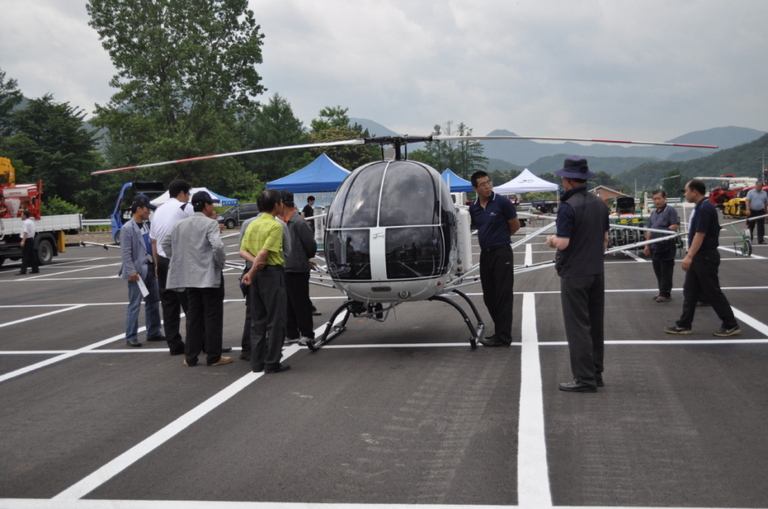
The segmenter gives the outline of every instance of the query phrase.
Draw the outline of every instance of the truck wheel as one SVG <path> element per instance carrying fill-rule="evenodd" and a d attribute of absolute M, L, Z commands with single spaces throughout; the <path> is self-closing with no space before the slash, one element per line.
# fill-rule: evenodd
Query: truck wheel
<path fill-rule="evenodd" d="M 38 261 L 40 265 L 45 265 L 51 263 L 54 255 L 54 247 L 49 239 L 42 239 L 39 244 L 37 248 L 37 255 Z"/>
<path fill-rule="evenodd" d="M 233 219 L 227 219 L 225 223 L 227 229 L 231 229 L 235 228 L 235 220 Z"/>
<path fill-rule="evenodd" d="M 558 206 L 557 205 L 553 205 L 551 208 L 551 212 L 554 213 L 556 213 L 558 209 Z"/>
<path fill-rule="evenodd" d="M 115 240 L 115 244 L 119 245 L 120 243 L 120 237 L 121 231 L 119 230 L 115 233 L 114 242 Z"/>

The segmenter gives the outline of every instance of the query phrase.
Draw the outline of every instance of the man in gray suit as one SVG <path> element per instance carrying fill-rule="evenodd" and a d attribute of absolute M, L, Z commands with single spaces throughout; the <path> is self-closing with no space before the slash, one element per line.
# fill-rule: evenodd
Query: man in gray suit
<path fill-rule="evenodd" d="M 197 365 L 198 358 L 203 348 L 207 355 L 207 366 L 218 366 L 233 362 L 231 357 L 222 356 L 223 314 L 224 284 L 222 271 L 225 261 L 224 245 L 221 239 L 212 199 L 206 191 L 200 191 L 191 196 L 194 215 L 175 224 L 170 232 L 161 242 L 163 249 L 170 259 L 167 288 L 180 290 L 186 289 L 188 301 L 187 326 L 187 340 L 185 346 L 185 359 L 184 364 L 191 367 Z"/>
<path fill-rule="evenodd" d="M 138 332 L 138 320 L 143 297 L 146 305 L 145 310 L 147 334 L 147 341 L 166 341 L 161 331 L 161 323 L 159 311 L 159 292 L 151 246 L 149 239 L 149 226 L 148 219 L 151 211 L 156 209 L 145 195 L 139 194 L 134 199 L 131 206 L 132 218 L 122 228 L 120 249 L 122 262 L 119 274 L 122 279 L 128 281 L 129 295 L 126 323 L 126 345 L 132 347 L 142 347 L 137 338 Z M 142 282 L 145 289 L 141 288 Z"/>

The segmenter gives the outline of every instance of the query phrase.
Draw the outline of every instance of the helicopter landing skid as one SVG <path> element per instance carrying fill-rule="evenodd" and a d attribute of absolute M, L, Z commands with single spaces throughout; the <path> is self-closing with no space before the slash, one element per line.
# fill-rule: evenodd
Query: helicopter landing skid
<path fill-rule="evenodd" d="M 321 348 L 346 330 L 346 325 L 349 318 L 352 313 L 351 308 L 355 303 L 355 301 L 347 301 L 336 310 L 325 325 L 325 328 L 319 337 L 307 342 L 307 347 L 314 352 Z M 343 318 L 341 318 L 337 324 L 337 319 L 342 312 L 345 313 Z"/>
<path fill-rule="evenodd" d="M 477 344 L 484 332 L 484 324 L 474 303 L 462 292 L 456 289 L 451 291 L 463 298 L 468 304 L 472 310 L 477 321 L 477 327 L 474 326 L 464 309 L 451 299 L 449 299 L 442 295 L 437 295 L 430 298 L 429 300 L 435 300 L 447 303 L 455 308 L 462 316 L 471 334 L 469 341 L 472 349 L 477 348 Z"/>

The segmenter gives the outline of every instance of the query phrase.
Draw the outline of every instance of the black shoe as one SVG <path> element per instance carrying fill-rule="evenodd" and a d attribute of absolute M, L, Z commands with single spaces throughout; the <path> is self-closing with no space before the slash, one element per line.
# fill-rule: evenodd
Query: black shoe
<path fill-rule="evenodd" d="M 291 369 L 290 365 L 279 364 L 278 365 L 264 368 L 265 373 L 277 373 L 287 371 Z"/>
<path fill-rule="evenodd" d="M 150 342 L 157 341 L 166 341 L 166 337 L 163 335 L 158 335 L 156 336 L 147 337 L 146 340 L 146 341 Z"/>
<path fill-rule="evenodd" d="M 26 272 L 17 272 L 19 273 L 15 273 L 15 275 L 19 276 L 20 275 L 26 275 Z"/>
<path fill-rule="evenodd" d="M 256 373 L 263 372 L 265 368 L 264 364 L 260 364 L 255 367 L 252 367 L 252 372 Z"/>
<path fill-rule="evenodd" d="M 250 361 L 250 354 L 248 353 L 242 353 L 239 355 L 239 359 L 247 361 Z"/>
<path fill-rule="evenodd" d="M 180 350 L 170 350 L 170 356 L 183 355 L 185 352 L 183 348 Z"/>
<path fill-rule="evenodd" d="M 715 336 L 722 337 L 728 337 L 737 335 L 741 333 L 739 326 L 735 325 L 734 327 L 730 328 L 726 328 L 722 327 L 717 330 L 713 333 Z"/>
<path fill-rule="evenodd" d="M 669 334 L 687 335 L 692 333 L 692 329 L 690 328 L 683 327 L 676 325 L 665 327 L 664 331 Z"/>
<path fill-rule="evenodd" d="M 223 353 L 227 353 L 232 351 L 232 347 L 222 347 L 221 352 Z"/>
<path fill-rule="evenodd" d="M 133 340 L 131 341 L 127 341 L 126 344 L 127 346 L 132 347 L 140 347 L 143 345 L 137 340 Z"/>
<path fill-rule="evenodd" d="M 189 361 L 185 359 L 183 362 L 184 365 L 188 367 L 193 367 L 197 366 L 197 360 L 193 361 Z"/>
<path fill-rule="evenodd" d="M 509 347 L 511 343 L 508 343 L 501 340 L 494 334 L 494 335 L 479 339 L 481 344 L 487 347 Z"/>
<path fill-rule="evenodd" d="M 595 375 L 596 383 L 597 387 L 604 387 L 604 382 L 602 376 L 602 374 L 597 374 Z"/>
<path fill-rule="evenodd" d="M 571 382 L 563 383 L 558 384 L 561 391 L 572 392 L 588 392 L 593 393 L 597 392 L 597 388 L 581 381 L 577 379 L 573 379 Z"/>
<path fill-rule="evenodd" d="M 759 241 L 758 244 L 766 244 L 766 242 L 764 241 Z"/>
<path fill-rule="evenodd" d="M 315 310 L 313 311 L 312 312 L 312 316 L 321 316 L 322 314 L 322 313 L 316 310 Z"/>

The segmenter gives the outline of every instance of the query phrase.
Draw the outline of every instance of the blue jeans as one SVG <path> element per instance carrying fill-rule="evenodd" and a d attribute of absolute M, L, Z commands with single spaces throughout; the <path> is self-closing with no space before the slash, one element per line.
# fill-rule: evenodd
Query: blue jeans
<path fill-rule="evenodd" d="M 144 299 L 145 303 L 145 316 L 147 333 L 147 337 L 159 336 L 162 334 L 161 329 L 161 322 L 159 310 L 159 289 L 157 279 L 154 272 L 154 265 L 150 264 L 147 276 L 144 281 L 149 293 Z M 129 297 L 129 301 L 126 320 L 126 341 L 130 341 L 137 340 L 138 330 L 138 321 L 140 312 L 142 297 L 141 291 L 137 282 L 128 281 Z"/>

